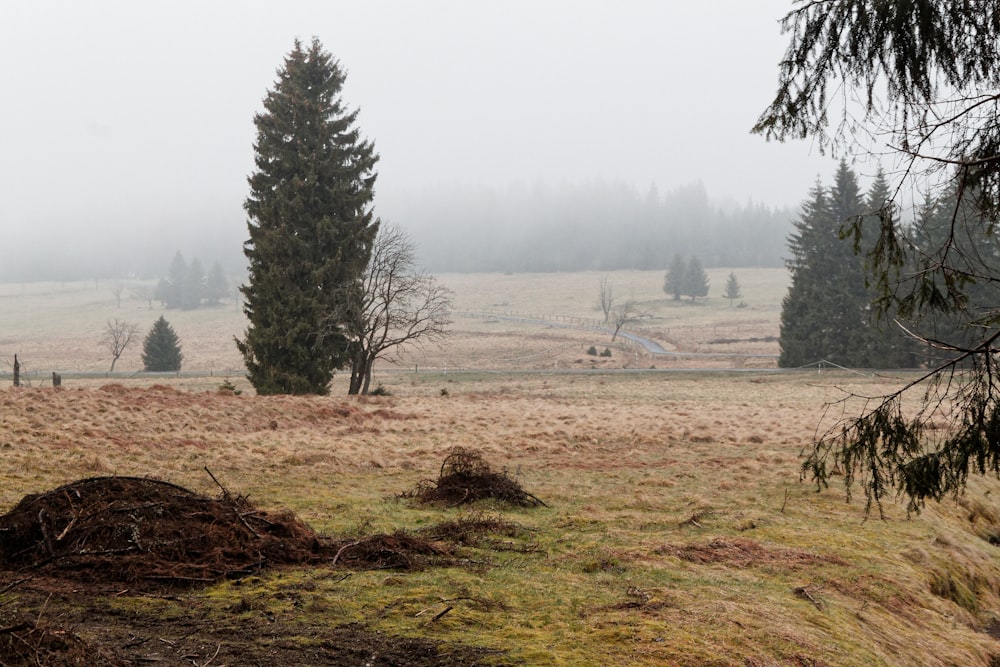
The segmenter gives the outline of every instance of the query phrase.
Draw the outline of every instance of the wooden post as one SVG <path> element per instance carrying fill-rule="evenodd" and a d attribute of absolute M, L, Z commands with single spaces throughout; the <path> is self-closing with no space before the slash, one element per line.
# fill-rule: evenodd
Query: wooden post
<path fill-rule="evenodd" d="M 52 373 L 52 383 L 53 387 L 61 387 L 61 375 L 60 375 L 54 371 Z"/>
<path fill-rule="evenodd" d="M 13 383 L 14 387 L 20 387 L 20 365 L 16 353 L 14 357 L 13 374 Z"/>

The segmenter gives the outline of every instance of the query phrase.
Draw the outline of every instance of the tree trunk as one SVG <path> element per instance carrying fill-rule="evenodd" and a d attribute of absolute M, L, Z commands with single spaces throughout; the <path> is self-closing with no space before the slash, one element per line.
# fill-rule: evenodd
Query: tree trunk
<path fill-rule="evenodd" d="M 358 350 L 354 350 L 351 355 L 351 378 L 349 388 L 349 395 L 356 395 L 360 393 L 362 388 L 364 363 L 363 354 Z"/>
<path fill-rule="evenodd" d="M 362 393 L 366 395 L 369 393 L 370 383 L 371 378 L 372 374 L 373 366 L 374 359 L 370 359 L 366 361 L 364 369 L 364 382 L 363 389 Z"/>

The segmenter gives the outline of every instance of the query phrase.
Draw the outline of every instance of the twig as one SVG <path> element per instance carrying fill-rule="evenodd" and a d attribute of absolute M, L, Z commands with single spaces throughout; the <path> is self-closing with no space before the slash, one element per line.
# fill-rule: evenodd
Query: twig
<path fill-rule="evenodd" d="M 342 554 L 346 549 L 362 544 L 363 540 L 359 540 L 354 542 L 346 544 L 339 549 L 331 561 L 330 566 L 335 565 Z"/>
<path fill-rule="evenodd" d="M 217 479 L 207 466 L 204 466 L 204 470 L 219 487 L 222 491 L 224 500 L 228 502 L 238 520 L 241 522 L 254 537 L 261 539 L 260 534 L 255 531 L 236 508 L 235 504 L 230 493 Z"/>
<path fill-rule="evenodd" d="M 217 647 L 215 654 L 208 660 L 199 667 L 207 667 L 219 654 L 221 650 L 221 642 Z"/>
<path fill-rule="evenodd" d="M 9 584 L 0 590 L 0 595 L 8 592 L 21 584 L 31 580 L 34 576 L 29 576 L 17 580 Z"/>
<path fill-rule="evenodd" d="M 798 596 L 811 602 L 818 610 L 823 610 L 823 606 L 822 602 L 815 598 L 810 592 L 806 586 L 794 588 L 793 592 Z"/>
<path fill-rule="evenodd" d="M 452 611 L 453 607 L 448 605 L 446 608 L 431 618 L 427 623 L 431 623 L 435 622 L 451 611 Z"/>
<path fill-rule="evenodd" d="M 0 634 L 9 634 L 17 632 L 26 629 L 30 628 L 32 624 L 26 621 L 15 625 L 2 628 L 0 628 Z"/>
<path fill-rule="evenodd" d="M 75 525 L 80 515 L 76 510 L 69 495 L 68 490 L 64 489 L 64 494 L 71 510 L 73 514 L 73 518 L 56 538 L 56 542 L 61 541 Z"/>
<path fill-rule="evenodd" d="M 228 500 L 231 496 L 230 492 L 222 485 L 206 465 L 204 469 L 213 481 L 218 485 L 222 492 L 224 497 Z"/>
<path fill-rule="evenodd" d="M 784 498 L 780 511 L 782 513 L 784 513 L 786 508 L 787 501 L 789 497 L 789 490 L 786 488 L 784 491 Z"/>
<path fill-rule="evenodd" d="M 139 638 L 133 641 L 122 646 L 123 649 L 128 649 L 137 647 L 145 644 L 150 641 L 151 637 L 144 638 Z"/>
<path fill-rule="evenodd" d="M 696 512 L 687 519 L 679 523 L 679 527 L 684 527 L 690 525 L 692 525 L 698 528 L 704 527 L 699 522 L 699 520 L 714 513 L 714 510 L 705 510 Z"/>
<path fill-rule="evenodd" d="M 38 513 L 38 522 L 43 538 L 44 543 L 50 556 L 54 557 L 54 553 L 49 532 L 45 524 L 45 511 L 43 507 Z"/>

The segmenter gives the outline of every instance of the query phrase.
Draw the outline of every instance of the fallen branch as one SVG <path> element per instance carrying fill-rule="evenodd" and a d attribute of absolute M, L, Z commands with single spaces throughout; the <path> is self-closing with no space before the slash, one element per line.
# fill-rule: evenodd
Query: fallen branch
<path fill-rule="evenodd" d="M 807 600 L 813 604 L 817 609 L 822 610 L 824 609 L 823 603 L 812 595 L 807 587 L 803 586 L 801 587 L 796 587 L 793 591 L 796 596 Z"/>
<path fill-rule="evenodd" d="M 362 544 L 364 540 L 360 540 L 346 544 L 340 548 L 334 556 L 330 563 L 331 567 L 336 564 L 338 560 L 344 551 L 349 548 Z"/>
<path fill-rule="evenodd" d="M 222 491 L 223 499 L 229 504 L 232 509 L 234 514 L 241 524 L 256 538 L 261 539 L 260 533 L 253 529 L 237 509 L 236 504 L 232 499 L 230 492 L 221 484 L 206 465 L 203 469 L 219 487 Z"/>
<path fill-rule="evenodd" d="M 431 623 L 435 622 L 454 609 L 452 606 L 447 606 L 446 608 L 431 618 L 427 623 Z"/>

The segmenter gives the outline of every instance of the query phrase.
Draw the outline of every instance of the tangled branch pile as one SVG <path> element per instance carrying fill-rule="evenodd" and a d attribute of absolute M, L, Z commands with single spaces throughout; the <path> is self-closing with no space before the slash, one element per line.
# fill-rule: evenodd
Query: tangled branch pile
<path fill-rule="evenodd" d="M 544 506 L 546 504 L 532 494 L 524 490 L 520 484 L 505 472 L 495 472 L 479 453 L 460 447 L 454 447 L 445 458 L 441 467 L 439 478 L 434 481 L 426 481 L 402 496 L 414 498 L 423 503 L 441 503 L 454 506 L 471 503 L 485 499 L 493 499 L 512 505 L 524 507 Z"/>
<path fill-rule="evenodd" d="M 224 491 L 220 498 L 208 498 L 167 482 L 136 477 L 98 477 L 77 481 L 44 493 L 25 496 L 10 512 L 0 518 L 0 568 L 53 575 L 78 581 L 96 583 L 113 582 L 139 588 L 150 586 L 207 583 L 242 575 L 272 564 L 306 564 L 321 559 L 323 550 L 316 533 L 289 513 L 269 513 L 253 508 L 244 497 L 234 497 Z"/>
<path fill-rule="evenodd" d="M 374 570 L 381 569 L 412 570 L 420 570 L 429 565 L 445 565 L 454 561 L 452 549 L 445 545 L 420 538 L 400 531 L 390 534 L 381 534 L 342 544 L 337 550 L 330 565 L 339 564 L 348 568 Z"/>

